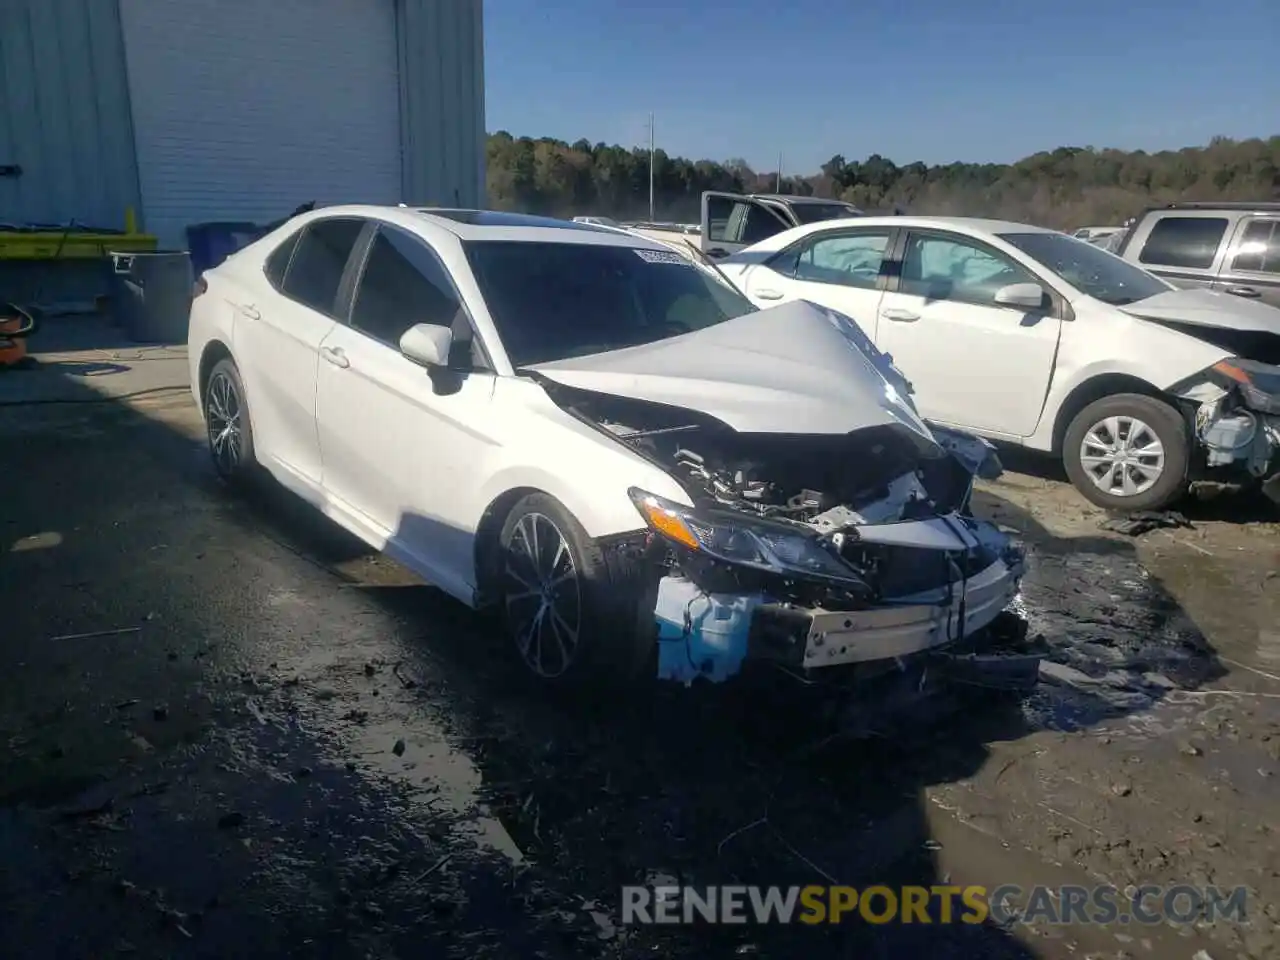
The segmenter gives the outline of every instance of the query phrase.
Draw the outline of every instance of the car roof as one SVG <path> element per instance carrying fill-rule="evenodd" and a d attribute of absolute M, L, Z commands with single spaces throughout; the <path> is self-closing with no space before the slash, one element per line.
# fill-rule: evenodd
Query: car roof
<path fill-rule="evenodd" d="M 991 219 L 960 217 L 934 217 L 902 215 L 898 216 L 869 216 L 822 221 L 797 229 L 815 230 L 830 229 L 842 225 L 864 227 L 889 227 L 953 229 L 979 234 L 1024 233 L 1036 233 L 1055 234 L 1059 231 L 1023 223 Z"/>
<path fill-rule="evenodd" d="M 517 213 L 474 209 L 417 207 L 362 204 L 325 206 L 302 216 L 308 221 L 325 217 L 360 217 L 407 225 L 417 222 L 451 234 L 463 241 L 503 241 L 557 243 L 638 248 L 662 251 L 669 249 L 656 241 L 613 227 Z"/>
<path fill-rule="evenodd" d="M 754 199 L 777 201 L 794 204 L 813 204 L 836 205 L 855 207 L 856 205 L 838 199 L 813 196 L 787 195 L 764 193 L 749 195 Z"/>
<path fill-rule="evenodd" d="M 628 246 L 656 249 L 662 249 L 656 242 L 601 224 L 572 221 L 519 213 L 486 210 L 424 207 L 413 209 L 423 218 L 466 241 L 499 241 L 563 243 L 590 245 Z"/>

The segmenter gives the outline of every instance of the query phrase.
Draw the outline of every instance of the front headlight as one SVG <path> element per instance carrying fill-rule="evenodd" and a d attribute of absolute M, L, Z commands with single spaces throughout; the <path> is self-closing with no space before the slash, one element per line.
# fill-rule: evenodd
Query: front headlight
<path fill-rule="evenodd" d="M 1209 369 L 1210 377 L 1224 387 L 1234 387 L 1240 390 L 1246 406 L 1263 414 L 1280 415 L 1280 367 L 1240 358 L 1231 358 L 1219 362 Z"/>
<path fill-rule="evenodd" d="M 794 531 L 764 522 L 753 522 L 751 518 L 717 514 L 713 516 L 700 515 L 692 508 L 681 505 L 636 488 L 630 488 L 629 494 L 650 529 L 672 541 L 691 550 L 727 563 L 782 574 L 865 585 L 853 570 L 826 547 L 818 537 L 799 530 Z"/>

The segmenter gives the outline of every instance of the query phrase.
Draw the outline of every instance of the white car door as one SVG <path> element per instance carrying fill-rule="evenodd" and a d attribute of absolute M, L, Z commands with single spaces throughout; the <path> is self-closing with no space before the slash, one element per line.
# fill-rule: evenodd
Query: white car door
<path fill-rule="evenodd" d="M 446 268 L 424 239 L 383 223 L 377 227 L 351 294 L 348 323 L 336 325 L 322 343 L 317 409 L 327 513 L 447 591 L 466 593 L 473 575 L 473 535 L 457 492 L 471 488 L 492 444 L 482 426 L 489 414 L 495 381 L 473 341 L 471 324 Z M 449 369 L 426 369 L 403 355 L 397 346 L 402 333 L 419 322 L 452 326 L 456 342 Z"/>
<path fill-rule="evenodd" d="M 249 396 L 257 453 L 267 467 L 287 486 L 312 500 L 318 497 L 321 479 L 321 460 L 315 418 L 318 354 L 320 343 L 335 326 L 335 304 L 349 256 L 363 228 L 363 221 L 355 218 L 332 218 L 313 221 L 282 243 L 265 259 L 264 276 L 255 282 L 261 294 L 233 304 L 237 314 L 234 330 L 235 354 Z"/>
<path fill-rule="evenodd" d="M 1033 273 L 1000 251 L 978 239 L 942 231 L 909 230 L 902 247 L 901 272 L 881 299 L 875 341 L 880 350 L 889 354 L 914 387 L 916 404 L 923 418 L 978 432 L 1017 438 L 1029 436 L 1039 423 L 1054 366 L 1064 305 Z M 994 298 L 999 288 L 1016 283 L 1035 283 L 1045 289 L 1044 307 L 1037 310 L 996 305 Z"/>
<path fill-rule="evenodd" d="M 846 228 L 809 234 L 802 240 L 765 263 L 747 267 L 740 281 L 744 293 L 759 307 L 766 308 L 780 302 L 805 299 L 848 315 L 858 323 L 869 338 L 875 340 L 878 311 L 885 281 L 881 277 L 882 265 L 894 231 L 889 228 L 850 229 Z"/>
<path fill-rule="evenodd" d="M 727 193 L 708 191 L 702 195 L 701 235 L 701 250 L 713 259 L 723 258 L 794 227 L 776 208 L 753 198 Z"/>

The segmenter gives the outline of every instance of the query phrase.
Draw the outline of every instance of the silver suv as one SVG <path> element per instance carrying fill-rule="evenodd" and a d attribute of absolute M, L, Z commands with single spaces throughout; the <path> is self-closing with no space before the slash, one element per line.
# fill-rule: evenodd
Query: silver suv
<path fill-rule="evenodd" d="M 1187 202 L 1149 209 L 1139 216 L 1113 249 L 1117 254 L 1180 287 L 1203 287 L 1280 306 L 1280 202 Z"/>

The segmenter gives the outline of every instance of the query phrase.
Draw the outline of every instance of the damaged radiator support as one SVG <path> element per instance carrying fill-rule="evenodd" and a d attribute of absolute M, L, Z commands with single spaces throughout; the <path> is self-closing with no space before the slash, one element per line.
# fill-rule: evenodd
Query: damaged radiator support
<path fill-rule="evenodd" d="M 1024 558 L 1005 533 L 969 513 L 974 477 L 995 478 L 1002 469 L 992 444 L 958 432 L 926 425 L 886 386 L 868 397 L 867 425 L 845 433 L 742 432 L 708 413 L 647 400 L 560 386 L 548 390 L 560 406 L 668 473 L 688 498 L 681 502 L 637 488 L 628 490 L 660 555 L 649 554 L 646 595 L 657 631 L 657 677 L 674 683 L 723 682 L 741 673 L 748 661 L 761 661 L 810 685 L 855 684 L 855 699 L 870 694 L 866 682 L 925 670 L 920 676 L 1020 690 L 1036 681 L 1038 657 L 1014 657 L 1006 650 L 987 649 L 1019 588 Z"/>
<path fill-rule="evenodd" d="M 747 661 L 770 664 L 805 684 L 847 688 L 859 699 L 878 695 L 873 691 L 896 676 L 915 672 L 922 683 L 926 672 L 932 681 L 1025 692 L 1035 686 L 1040 656 L 1025 649 L 1025 621 L 1005 609 L 1016 594 L 1021 558 L 1007 550 L 983 570 L 962 577 L 942 591 L 892 602 L 876 603 L 857 610 L 826 610 L 778 600 L 763 592 L 711 593 L 677 569 L 659 582 L 654 611 L 658 627 L 658 677 L 688 685 L 699 679 L 719 683 L 739 673 Z"/>

